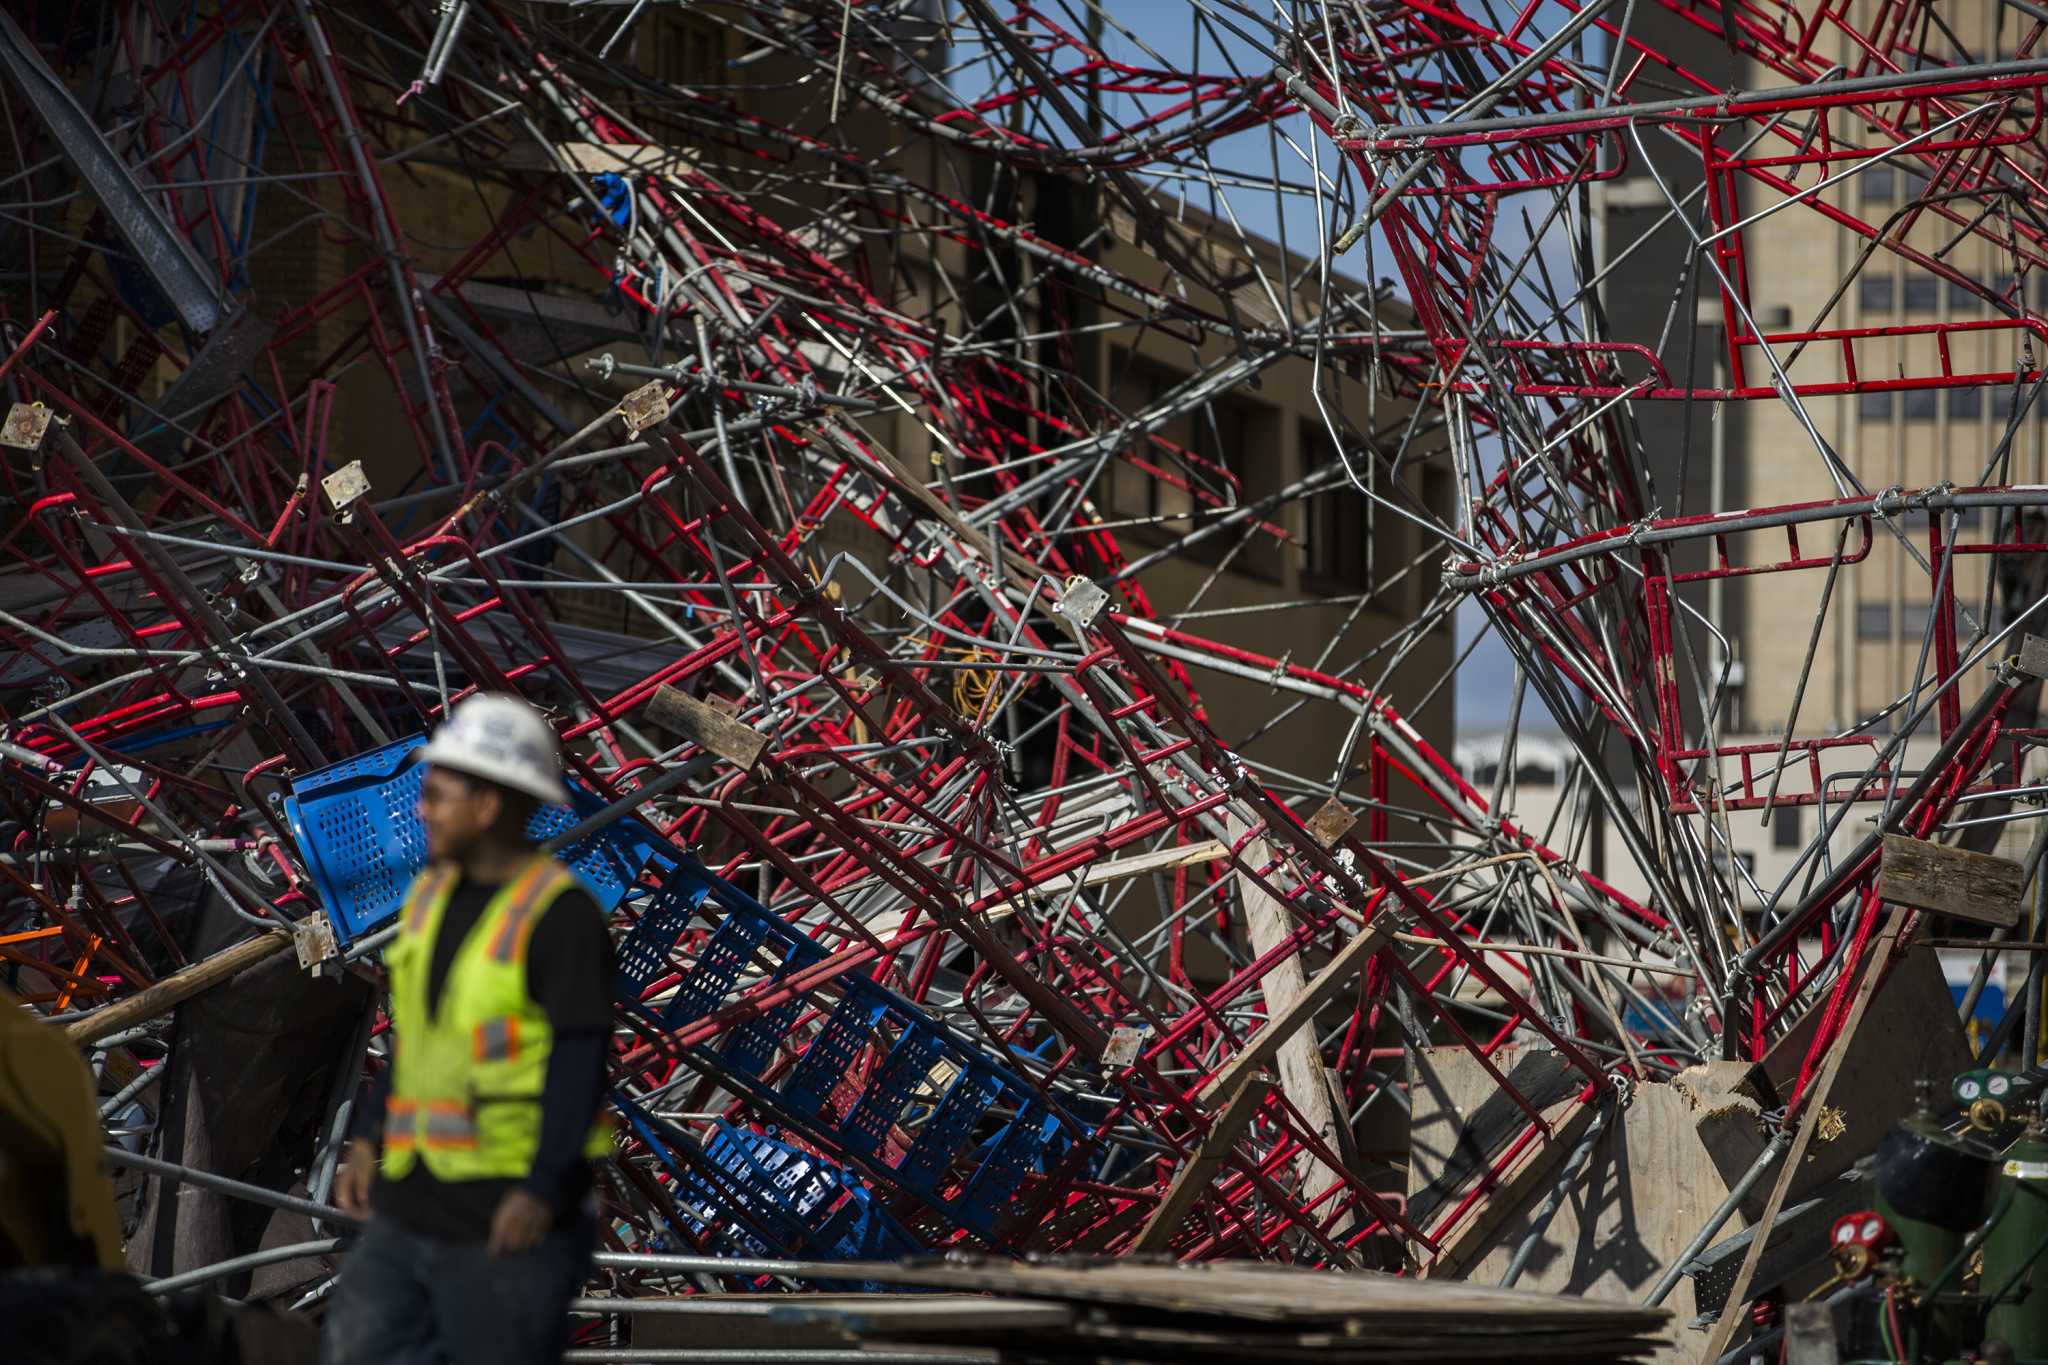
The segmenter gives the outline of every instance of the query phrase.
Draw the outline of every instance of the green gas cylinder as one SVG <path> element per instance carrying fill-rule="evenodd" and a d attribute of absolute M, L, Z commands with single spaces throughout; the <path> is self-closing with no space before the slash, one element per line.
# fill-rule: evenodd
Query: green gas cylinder
<path fill-rule="evenodd" d="M 1924 1085 L 1917 1110 L 1887 1134 L 1877 1147 L 1872 1172 L 1876 1207 L 1897 1235 L 1902 1251 L 1901 1278 L 1922 1293 L 1936 1296 L 1923 1319 L 1922 1352 L 1940 1360 L 1978 1341 L 1978 1316 L 1973 1306 L 1959 1300 L 1965 1266 L 1961 1255 L 1967 1235 L 1980 1224 L 1997 1149 L 1948 1133 L 1932 1112 Z"/>
<path fill-rule="evenodd" d="M 1997 1298 L 1988 1314 L 1984 1337 L 2008 1342 L 2020 1360 L 2048 1357 L 2048 1128 L 2037 1118 L 2029 1123 L 2019 1139 L 2008 1149 L 1999 1170 L 2000 1200 L 2006 1210 L 1982 1243 L 1983 1262 L 1979 1286 L 1988 1303 Z M 2009 1204 L 2003 1197 L 2007 1187 L 2012 1192 Z"/>

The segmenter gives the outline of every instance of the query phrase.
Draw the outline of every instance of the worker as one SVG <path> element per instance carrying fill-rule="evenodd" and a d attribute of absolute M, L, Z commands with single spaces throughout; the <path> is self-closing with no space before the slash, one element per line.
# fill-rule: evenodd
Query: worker
<path fill-rule="evenodd" d="M 324 1333 L 324 1365 L 536 1364 L 558 1360 L 567 1343 L 569 1303 L 586 1278 L 596 1233 L 591 1162 L 609 1150 L 609 1129 L 598 1120 L 611 1020 L 609 935 L 595 900 L 568 868 L 535 848 L 525 831 L 539 804 L 565 802 L 557 737 L 541 715 L 516 696 L 480 693 L 460 702 L 420 755 L 427 768 L 418 807 L 429 859 L 402 902 L 397 938 L 385 949 L 394 1064 L 373 1083 L 336 1176 L 334 1202 L 369 1222 L 345 1260 Z"/>
<path fill-rule="evenodd" d="M 113 1186 L 105 1167 L 94 1077 L 78 1048 L 57 1025 L 45 1023 L 4 987 L 0 987 L 0 1272 L 37 1267 L 97 1267 L 111 1270 L 123 1266 L 122 1239 Z"/>

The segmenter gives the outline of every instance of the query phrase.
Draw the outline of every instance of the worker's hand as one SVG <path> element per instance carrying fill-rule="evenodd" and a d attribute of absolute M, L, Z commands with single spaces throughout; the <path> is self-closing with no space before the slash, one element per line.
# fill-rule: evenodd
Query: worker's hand
<path fill-rule="evenodd" d="M 345 1213 L 358 1217 L 368 1217 L 370 1193 L 376 1176 L 377 1158 L 372 1144 L 359 1140 L 349 1143 L 337 1168 L 332 1188 L 334 1204 Z"/>
<path fill-rule="evenodd" d="M 503 1195 L 494 1214 L 487 1245 L 487 1253 L 494 1256 L 523 1253 L 538 1245 L 553 1224 L 553 1213 L 548 1203 L 525 1189 L 515 1187 Z"/>

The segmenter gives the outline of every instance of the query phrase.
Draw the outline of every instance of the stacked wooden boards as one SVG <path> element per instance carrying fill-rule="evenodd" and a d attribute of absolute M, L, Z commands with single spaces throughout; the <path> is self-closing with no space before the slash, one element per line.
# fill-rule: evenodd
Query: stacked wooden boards
<path fill-rule="evenodd" d="M 1525 1360 L 1618 1361 L 1648 1356 L 1670 1317 L 1665 1311 L 1450 1282 L 1224 1262 L 1190 1266 L 1106 1261 L 1043 1264 L 950 1259 L 893 1266 L 847 1267 L 849 1275 L 940 1294 L 841 1296 L 815 1300 L 798 1294 L 770 1301 L 769 1316 L 794 1326 L 832 1324 L 868 1349 L 929 1350 L 947 1360 L 981 1360 L 999 1365 L 1076 1361 L 1208 1361 L 1441 1362 Z"/>

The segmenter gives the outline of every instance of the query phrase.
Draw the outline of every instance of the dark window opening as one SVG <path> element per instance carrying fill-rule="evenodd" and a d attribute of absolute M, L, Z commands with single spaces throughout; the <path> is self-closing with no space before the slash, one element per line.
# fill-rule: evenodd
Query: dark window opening
<path fill-rule="evenodd" d="M 1392 519 L 1384 508 L 1376 508 L 1351 480 L 1365 475 L 1353 459 L 1349 474 L 1304 500 L 1305 568 L 1308 574 L 1333 588 L 1355 592 L 1369 590 L 1374 586 L 1371 548 L 1376 520 L 1383 523 Z M 1304 420 L 1301 432 L 1306 473 L 1314 473 L 1339 463 L 1338 454 L 1326 431 Z M 1383 525 L 1377 528 L 1382 535 L 1391 528 Z"/>
<path fill-rule="evenodd" d="M 1740 867 L 1743 873 L 1753 877 L 1756 865 L 1756 856 L 1754 852 L 1746 850 L 1737 850 L 1735 856 L 1735 865 Z M 1717 870 L 1725 873 L 1730 870 L 1730 863 L 1726 851 L 1716 850 L 1713 856 L 1713 861 Z"/>
<path fill-rule="evenodd" d="M 659 16 L 660 21 L 653 26 L 653 75 L 663 83 L 678 86 L 701 88 L 724 84 L 729 78 L 726 74 L 723 30 L 712 23 L 672 13 Z"/>
<path fill-rule="evenodd" d="M 1304 570 L 1310 585 L 1345 592 L 1385 592 L 1389 579 L 1401 571 L 1410 527 L 1398 514 L 1376 503 L 1357 487 L 1359 481 L 1373 487 L 1369 452 L 1347 451 L 1349 472 L 1339 474 L 1335 482 L 1304 500 Z M 1339 463 L 1339 453 L 1327 428 L 1317 421 L 1303 420 L 1298 431 L 1305 475 L 1326 470 Z M 1382 495 L 1390 501 L 1400 502 L 1399 491 L 1383 486 Z M 1426 477 L 1424 496 L 1429 497 Z"/>
<path fill-rule="evenodd" d="M 1263 410 L 1250 402 L 1222 397 L 1171 418 L 1146 436 L 1134 436 L 1122 455 L 1107 463 L 1102 492 L 1115 521 L 1138 521 L 1143 529 L 1177 538 L 1208 526 L 1271 493 L 1277 486 L 1276 442 L 1262 440 Z M 1188 545 L 1188 555 L 1214 564 L 1244 542 L 1230 560 L 1231 569 L 1272 578 L 1278 573 L 1280 541 L 1242 518 Z M 1123 416 L 1134 417 L 1157 406 L 1187 378 L 1148 360 L 1122 355 L 1113 364 L 1113 401 Z"/>
<path fill-rule="evenodd" d="M 1860 309 L 1867 313 L 1889 313 L 1894 310 L 1896 293 L 1894 277 L 1887 274 L 1863 275 L 1858 281 L 1858 296 Z"/>
<path fill-rule="evenodd" d="M 1517 763 L 1514 772 L 1514 781 L 1520 788 L 1548 788 L 1557 785 L 1557 773 L 1550 767 L 1528 762 Z M 1470 780 L 1475 787 L 1489 790 L 1498 778 L 1500 769 L 1497 762 L 1486 762 L 1475 767 Z"/>
<path fill-rule="evenodd" d="M 1802 845 L 1801 810 L 1796 806 L 1780 806 L 1773 811 L 1772 826 L 1773 847 L 1780 850 L 1795 849 Z"/>
<path fill-rule="evenodd" d="M 1449 469 L 1434 465 L 1426 466 L 1423 472 L 1423 496 L 1425 505 L 1433 517 L 1446 526 L 1456 527 L 1458 511 L 1454 474 Z"/>
<path fill-rule="evenodd" d="M 1888 390 L 1877 392 L 1866 392 L 1858 395 L 1858 416 L 1867 421 L 1889 421 L 1894 414 L 1894 394 Z"/>

